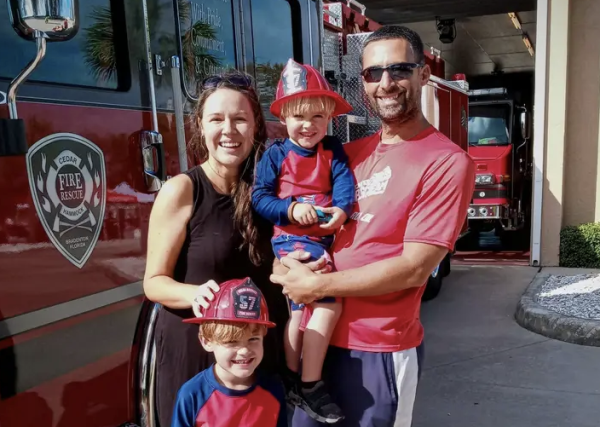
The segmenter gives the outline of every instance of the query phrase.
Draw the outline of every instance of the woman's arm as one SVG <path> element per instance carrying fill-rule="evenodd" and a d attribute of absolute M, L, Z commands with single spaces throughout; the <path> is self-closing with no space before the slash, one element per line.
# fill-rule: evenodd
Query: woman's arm
<path fill-rule="evenodd" d="M 168 180 L 158 194 L 151 212 L 149 224 L 147 260 L 143 286 L 146 297 L 153 301 L 174 309 L 184 309 L 192 307 L 192 302 L 199 290 L 199 286 L 180 283 L 172 278 L 176 262 L 186 236 L 186 228 L 192 214 L 193 200 L 193 184 L 189 177 L 182 174 Z"/>

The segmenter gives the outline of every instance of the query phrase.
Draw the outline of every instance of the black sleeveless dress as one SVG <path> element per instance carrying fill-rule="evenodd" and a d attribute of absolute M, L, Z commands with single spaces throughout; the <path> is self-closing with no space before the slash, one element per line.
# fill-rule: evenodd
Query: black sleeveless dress
<path fill-rule="evenodd" d="M 265 340 L 265 353 L 261 368 L 273 372 L 279 372 L 284 362 L 282 335 L 288 313 L 285 298 L 278 287 L 269 281 L 272 265 L 272 258 L 267 259 L 260 268 L 255 266 L 250 261 L 247 248 L 240 250 L 242 237 L 236 230 L 233 220 L 234 207 L 232 197 L 220 194 L 216 191 L 200 166 L 196 166 L 185 173 L 191 178 L 194 186 L 194 201 L 192 215 L 187 226 L 186 237 L 174 271 L 174 280 L 188 284 L 202 284 L 212 279 L 218 283 L 237 278 L 251 277 L 263 293 L 268 304 L 271 320 L 277 323 L 277 328 L 270 330 Z M 157 368 L 156 399 L 158 417 L 161 427 L 169 427 L 177 392 L 184 383 L 214 362 L 213 354 L 205 352 L 198 340 L 198 325 L 182 324 L 182 319 L 195 316 L 192 310 L 175 310 L 163 306 L 158 314 L 156 326 Z M 264 234 L 267 244 L 270 235 Z"/>

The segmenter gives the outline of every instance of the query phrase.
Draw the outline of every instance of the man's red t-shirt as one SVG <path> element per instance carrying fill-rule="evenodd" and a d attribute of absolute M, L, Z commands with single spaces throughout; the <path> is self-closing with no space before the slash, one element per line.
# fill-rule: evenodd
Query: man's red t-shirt
<path fill-rule="evenodd" d="M 351 219 L 339 230 L 332 248 L 332 257 L 337 271 L 349 270 L 402 254 L 404 242 L 420 242 L 444 247 L 451 251 L 464 223 L 474 187 L 475 170 L 473 162 L 467 153 L 431 126 L 410 140 L 395 144 L 380 144 L 380 133 L 346 144 L 345 148 L 356 179 L 356 201 Z M 330 344 L 343 348 L 377 352 L 395 352 L 418 346 L 423 339 L 423 329 L 419 319 L 422 294 L 424 290 L 423 286 L 380 296 L 343 299 L 343 310 Z"/>

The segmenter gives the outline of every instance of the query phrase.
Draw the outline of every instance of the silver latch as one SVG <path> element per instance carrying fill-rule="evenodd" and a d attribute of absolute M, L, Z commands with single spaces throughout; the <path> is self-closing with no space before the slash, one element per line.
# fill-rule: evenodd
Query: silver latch
<path fill-rule="evenodd" d="M 155 66 L 156 74 L 162 76 L 163 73 L 162 68 L 166 66 L 166 64 L 164 60 L 163 62 L 161 55 L 157 54 L 154 55 L 155 61 Z"/>

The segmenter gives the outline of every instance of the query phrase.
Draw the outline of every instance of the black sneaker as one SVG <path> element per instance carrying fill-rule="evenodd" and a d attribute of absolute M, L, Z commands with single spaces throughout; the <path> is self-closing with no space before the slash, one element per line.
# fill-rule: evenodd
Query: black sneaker
<path fill-rule="evenodd" d="M 318 381 L 313 387 L 309 388 L 299 387 L 300 393 L 298 397 L 299 402 L 297 405 L 307 413 L 312 418 L 321 423 L 333 424 L 338 422 L 344 418 L 341 408 L 336 404 L 333 401 L 323 381 Z"/>
<path fill-rule="evenodd" d="M 288 403 L 294 406 L 298 405 L 300 402 L 300 386 L 301 382 L 300 375 L 286 367 L 284 372 L 282 376 L 283 384 L 285 389 L 286 395 L 286 399 Z"/>

